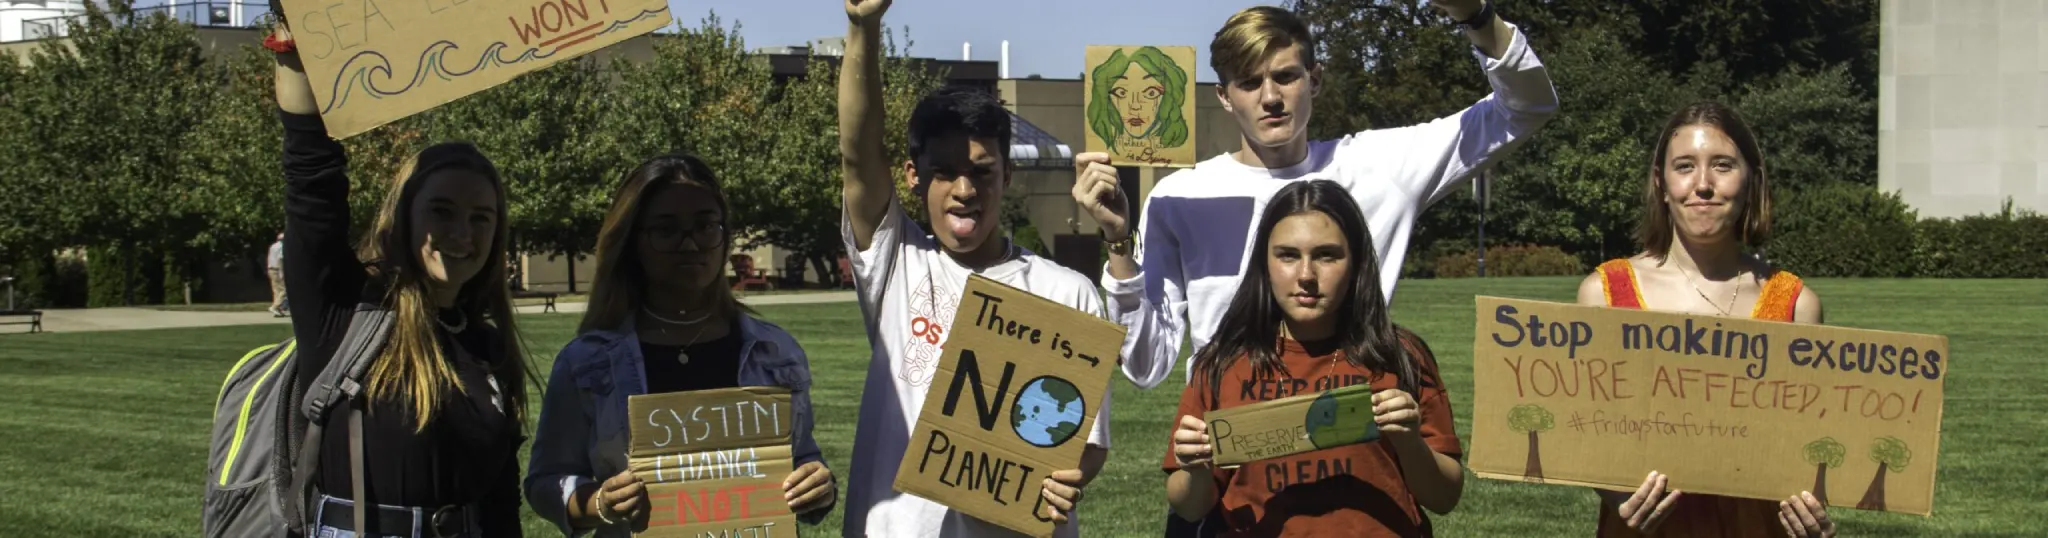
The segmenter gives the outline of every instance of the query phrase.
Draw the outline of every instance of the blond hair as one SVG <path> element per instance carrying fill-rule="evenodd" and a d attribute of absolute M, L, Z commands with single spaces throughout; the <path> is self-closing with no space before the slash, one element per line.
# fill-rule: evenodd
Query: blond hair
<path fill-rule="evenodd" d="M 504 414 L 516 424 L 524 424 L 527 371 L 525 357 L 512 312 L 506 264 L 509 234 L 505 187 L 494 165 L 472 144 L 448 141 L 422 150 L 403 163 L 381 205 L 373 229 L 363 237 L 357 248 L 358 258 L 367 264 L 374 290 L 382 291 L 381 303 L 393 310 L 395 322 L 386 345 L 365 374 L 367 395 L 410 406 L 417 431 L 423 431 L 436 415 L 438 405 L 447 390 L 467 392 L 449 360 L 445 358 L 435 335 L 436 315 L 429 284 L 416 250 L 410 247 L 411 222 L 408 209 L 428 176 L 443 169 L 467 170 L 486 178 L 495 187 L 497 198 L 497 229 L 482 270 L 462 284 L 454 307 L 466 317 L 490 322 L 498 331 L 495 348 L 481 355 L 501 387 Z"/>
<path fill-rule="evenodd" d="M 1275 52 L 1293 45 L 1299 45 L 1297 52 L 1304 67 L 1313 68 L 1316 64 L 1314 34 L 1301 19 L 1286 9 L 1270 6 L 1257 6 L 1242 10 L 1233 15 L 1215 35 L 1210 46 L 1211 65 L 1220 83 L 1224 84 L 1253 72 Z"/>

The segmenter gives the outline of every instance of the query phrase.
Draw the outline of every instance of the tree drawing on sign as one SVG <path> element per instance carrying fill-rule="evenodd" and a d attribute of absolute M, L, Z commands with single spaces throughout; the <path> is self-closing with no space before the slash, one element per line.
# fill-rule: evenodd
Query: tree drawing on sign
<path fill-rule="evenodd" d="M 1879 464 L 1876 474 L 1862 499 L 1857 505 L 1857 509 L 1879 511 L 1885 510 L 1885 477 L 1888 472 L 1899 472 L 1911 462 L 1912 454 L 1906 443 L 1894 437 L 1887 436 L 1875 439 L 1869 449 L 1868 455 L 1871 460 Z"/>
<path fill-rule="evenodd" d="M 1092 98 L 1086 111 L 1090 130 L 1108 144 L 1112 152 L 1124 158 L 1150 161 L 1156 153 L 1169 148 L 1178 148 L 1187 142 L 1190 132 L 1187 119 L 1183 117 L 1183 105 L 1188 97 L 1188 72 L 1159 48 L 1147 46 L 1131 50 L 1117 50 L 1092 70 Z"/>
<path fill-rule="evenodd" d="M 1532 404 L 1517 405 L 1510 410 L 1508 419 L 1511 428 L 1518 433 L 1526 433 L 1528 437 L 1528 452 L 1525 476 L 1532 481 L 1541 482 L 1543 478 L 1539 448 L 1538 433 L 1554 428 L 1554 417 L 1552 413 L 1540 406 Z"/>
<path fill-rule="evenodd" d="M 1826 475 L 1829 468 L 1834 467 L 1839 467 L 1844 463 L 1846 448 L 1840 443 L 1830 437 L 1825 437 L 1806 444 L 1804 448 L 1805 462 L 1818 468 L 1812 492 L 1823 505 L 1827 505 L 1828 501 L 1826 482 Z"/>

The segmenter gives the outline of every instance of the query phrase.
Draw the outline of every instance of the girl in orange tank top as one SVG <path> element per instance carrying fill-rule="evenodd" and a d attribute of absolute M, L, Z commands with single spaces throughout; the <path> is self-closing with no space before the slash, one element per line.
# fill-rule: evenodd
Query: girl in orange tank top
<path fill-rule="evenodd" d="M 1818 295 L 1804 287 L 1798 276 L 1772 267 L 1758 255 L 1769 240 L 1770 204 L 1768 177 L 1756 135 L 1734 110 L 1714 102 L 1701 102 L 1676 111 L 1653 143 L 1652 169 L 1643 182 L 1642 217 L 1634 237 L 1643 250 L 1633 258 L 1610 260 L 1580 284 L 1578 304 L 1650 310 L 1650 296 L 1657 310 L 1738 317 L 1746 291 L 1756 291 L 1749 318 L 1785 322 L 1821 323 L 1822 315 Z M 1598 536 L 1734 537 L 1781 536 L 1832 538 L 1836 529 L 1826 510 L 1826 498 L 1799 491 L 1779 502 L 1685 493 L 1667 477 L 1653 470 L 1634 491 L 1602 492 Z"/>
<path fill-rule="evenodd" d="M 1778 519 L 1780 505 L 1773 501 L 1687 493 L 1680 496 L 1656 534 L 1663 537 L 1718 537 L 1783 536 Z M 1788 271 L 1777 270 L 1767 279 L 1750 314 L 1752 319 L 1793 322 L 1796 303 L 1803 285 L 1799 277 Z M 1602 264 L 1598 269 L 1609 307 L 1643 309 L 1645 303 L 1632 265 L 1628 259 L 1615 259 Z M 1616 511 L 1602 509 L 1597 533 L 1602 538 L 1639 536 Z"/>

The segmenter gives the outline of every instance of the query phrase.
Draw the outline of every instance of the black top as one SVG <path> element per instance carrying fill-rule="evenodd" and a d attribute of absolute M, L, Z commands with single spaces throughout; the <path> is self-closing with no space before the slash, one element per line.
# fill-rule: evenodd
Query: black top
<path fill-rule="evenodd" d="M 737 387 L 742 342 L 736 321 L 726 337 L 685 346 L 659 345 L 641 341 L 641 347 L 648 390 L 649 394 Z M 678 359 L 679 354 L 687 354 L 690 360 L 686 365 Z"/>
<path fill-rule="evenodd" d="M 518 449 L 521 429 L 498 408 L 487 358 L 501 357 L 496 330 L 481 320 L 470 319 L 461 333 L 435 328 L 444 355 L 452 364 L 465 390 L 448 392 L 438 404 L 435 420 L 419 432 L 403 399 L 375 398 L 363 420 L 368 502 L 384 505 L 423 507 L 474 504 L 483 536 L 521 536 Z M 368 275 L 350 247 L 349 183 L 345 150 L 327 134 L 321 118 L 279 112 L 284 129 L 283 168 L 286 183 L 285 257 L 296 261 L 283 270 L 286 288 L 294 303 L 293 332 L 302 350 L 296 379 L 302 391 L 311 386 L 337 349 L 359 301 L 381 299 L 381 290 L 366 290 Z M 327 414 L 319 467 L 313 480 L 319 491 L 342 500 L 352 498 L 346 407 Z M 377 533 L 406 534 L 411 529 L 370 529 Z M 443 319 L 460 320 L 459 313 L 446 312 Z"/>

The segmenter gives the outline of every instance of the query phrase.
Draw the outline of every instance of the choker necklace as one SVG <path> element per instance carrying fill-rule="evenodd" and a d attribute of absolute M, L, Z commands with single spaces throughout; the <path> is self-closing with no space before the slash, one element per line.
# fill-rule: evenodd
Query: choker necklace
<path fill-rule="evenodd" d="M 642 311 L 653 319 L 660 322 L 673 325 L 692 325 L 704 321 L 710 317 L 711 312 L 707 312 L 691 320 L 676 320 L 670 319 L 661 315 L 649 307 L 643 306 Z M 682 313 L 687 314 L 687 310 Z"/>
<path fill-rule="evenodd" d="M 467 328 L 467 316 L 458 313 L 458 320 L 456 324 L 451 324 L 444 320 L 442 316 L 436 314 L 435 320 L 438 325 L 451 334 L 460 334 Z"/>

